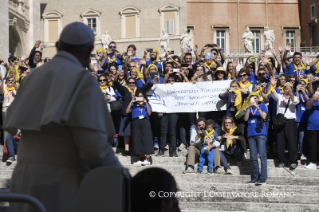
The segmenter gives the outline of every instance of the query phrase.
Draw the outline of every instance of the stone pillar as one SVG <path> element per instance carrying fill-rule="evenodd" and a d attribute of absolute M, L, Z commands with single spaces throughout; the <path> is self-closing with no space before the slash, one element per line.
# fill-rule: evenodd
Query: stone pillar
<path fill-rule="evenodd" d="M 30 21 L 30 25 L 28 30 L 27 35 L 28 38 L 26 43 L 26 47 L 24 50 L 24 54 L 29 55 L 29 53 L 32 47 L 33 47 L 36 40 L 41 40 L 41 36 L 40 13 L 40 0 L 30 0 L 29 3 L 29 8 L 30 6 L 29 13 L 29 17 L 26 18 Z"/>
<path fill-rule="evenodd" d="M 5 1 L 1 1 L 0 12 L 0 24 L 1 28 L 0 39 L 0 43 L 1 49 L 0 54 L 0 58 L 5 60 L 7 63 L 7 60 L 9 56 L 9 10 L 8 12 L 9 5 L 9 1 L 7 0 L 3 0 Z"/>

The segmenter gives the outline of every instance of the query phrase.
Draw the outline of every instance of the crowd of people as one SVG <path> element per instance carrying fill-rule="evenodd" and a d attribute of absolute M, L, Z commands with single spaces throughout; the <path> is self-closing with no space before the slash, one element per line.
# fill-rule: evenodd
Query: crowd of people
<path fill-rule="evenodd" d="M 136 45 L 129 45 L 123 54 L 117 49 L 116 42 L 112 41 L 109 45 L 107 51 L 101 47 L 96 50 L 96 62 L 92 62 L 87 68 L 96 79 L 105 98 L 108 108 L 111 113 L 116 133 L 113 139 L 113 146 L 124 145 L 124 155 L 136 155 L 141 158 L 133 164 L 152 165 L 152 154 L 157 151 L 155 155 L 159 157 L 165 157 L 165 151 L 169 151 L 169 157 L 178 157 L 178 152 L 187 149 L 188 154 L 184 173 L 195 173 L 195 162 L 199 160 L 197 173 L 201 175 L 206 159 L 208 163 L 208 173 L 222 173 L 233 174 L 226 158 L 235 158 L 240 167 L 241 160 L 247 157 L 247 149 L 249 149 L 253 167 L 252 179 L 247 183 L 260 184 L 266 183 L 267 177 L 267 153 L 274 151 L 278 152 L 279 162 L 278 167 L 294 169 L 298 167 L 298 159 L 310 161 L 306 168 L 317 169 L 319 134 L 319 121 L 315 119 L 319 116 L 319 56 L 312 61 L 308 58 L 303 58 L 299 51 L 290 56 L 291 44 L 273 49 L 271 57 L 263 51 L 258 57 L 251 56 L 247 57 L 243 66 L 239 71 L 237 59 L 227 60 L 221 48 L 216 44 L 208 44 L 200 49 L 196 46 L 191 53 L 187 49 L 179 56 L 168 53 L 160 57 L 158 50 L 154 48 L 144 50 L 144 55 L 140 59 L 136 54 Z M 153 112 L 146 93 L 155 84 L 194 83 L 215 80 L 223 80 L 230 85 L 228 89 L 219 94 L 219 98 L 227 102 L 227 110 L 192 113 L 163 113 Z M 6 117 L 6 111 L 19 91 L 19 85 L 28 74 L 44 63 L 50 63 L 49 59 L 42 60 L 41 50 L 46 46 L 41 45 L 41 41 L 37 41 L 30 53 L 29 57 L 24 56 L 20 57 L 10 56 L 7 63 L 1 59 L 1 77 L 2 119 Z M 14 135 L 4 132 L 3 137 L 7 151 L 9 164 L 14 161 L 20 135 Z M 258 157 L 261 161 L 261 169 L 259 172 Z M 289 160 L 285 157 L 288 150 Z"/>

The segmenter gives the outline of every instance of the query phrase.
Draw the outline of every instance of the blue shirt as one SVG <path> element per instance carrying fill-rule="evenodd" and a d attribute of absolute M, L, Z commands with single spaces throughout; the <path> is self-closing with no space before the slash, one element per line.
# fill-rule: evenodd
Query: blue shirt
<path fill-rule="evenodd" d="M 306 102 L 305 98 L 303 94 L 299 94 L 300 103 L 296 105 L 296 115 L 297 119 L 296 122 L 307 122 L 308 116 L 307 118 L 306 107 Z M 306 94 L 310 99 L 310 94 L 306 93 Z M 296 92 L 294 92 L 293 93 L 296 97 Z"/>
<path fill-rule="evenodd" d="M 258 118 L 261 118 L 259 113 L 257 109 L 258 108 L 252 108 L 251 111 L 248 107 L 245 112 L 247 112 L 247 110 L 250 110 L 249 115 L 248 124 L 247 133 L 247 137 L 263 135 L 267 136 L 266 125 L 265 127 L 265 123 L 263 120 L 263 127 L 261 130 L 261 132 L 257 133 L 255 129 L 258 121 Z M 266 113 L 267 115 L 268 113 L 266 105 L 262 104 L 260 104 L 259 107 L 261 110 L 261 111 Z"/>
<path fill-rule="evenodd" d="M 136 87 L 138 87 L 139 88 L 144 86 L 144 85 L 141 79 L 136 79 Z"/>
<path fill-rule="evenodd" d="M 115 54 L 113 57 L 111 55 L 107 55 L 107 57 L 109 57 L 111 59 L 117 58 L 116 59 L 113 63 L 115 63 L 116 67 L 118 68 L 119 65 L 122 65 L 122 58 L 118 58 Z M 106 60 L 103 66 L 104 68 L 104 72 L 108 70 L 109 69 L 108 64 L 109 66 L 108 62 L 109 64 L 109 59 L 106 59 Z M 103 57 L 102 61 L 104 59 Z"/>
<path fill-rule="evenodd" d="M 237 111 L 236 106 L 235 108 L 234 103 L 236 98 L 236 94 L 231 93 L 227 93 L 224 97 L 220 97 L 222 96 L 219 94 L 219 98 L 223 100 L 227 100 L 227 109 L 226 116 L 231 117 L 235 117 L 235 115 Z"/>
<path fill-rule="evenodd" d="M 136 103 L 133 103 L 131 106 L 131 110 L 130 110 L 132 113 L 132 120 L 138 118 L 142 117 L 148 119 L 149 119 L 149 117 L 147 113 L 147 110 L 146 105 L 140 105 Z M 151 111 L 152 111 L 151 105 L 148 103 L 147 103 Z"/>
<path fill-rule="evenodd" d="M 314 101 L 313 106 L 310 110 L 307 111 L 309 117 L 308 118 L 308 125 L 307 130 L 319 130 L 319 123 L 318 119 L 319 115 L 319 103 L 318 101 Z M 311 98 L 308 101 L 308 103 L 311 99 Z"/>
<path fill-rule="evenodd" d="M 296 70 L 298 71 L 294 72 L 295 70 L 294 63 L 290 63 L 290 64 L 288 68 L 288 75 L 293 75 L 297 78 L 295 79 L 299 79 L 299 76 L 302 75 L 306 74 L 306 69 L 300 70 L 302 71 Z"/>
<path fill-rule="evenodd" d="M 317 69 L 315 64 L 312 69 L 311 74 L 312 72 L 314 76 L 318 76 L 318 73 L 315 73 Z"/>
<path fill-rule="evenodd" d="M 269 102 L 269 106 L 268 106 L 271 118 L 272 117 L 274 117 L 277 113 L 277 101 L 273 99 L 271 95 L 268 96 Z M 275 89 L 276 93 L 281 94 L 280 88 L 279 90 L 276 86 Z M 270 84 L 269 82 L 267 86 L 267 90 L 268 92 L 268 88 Z"/>

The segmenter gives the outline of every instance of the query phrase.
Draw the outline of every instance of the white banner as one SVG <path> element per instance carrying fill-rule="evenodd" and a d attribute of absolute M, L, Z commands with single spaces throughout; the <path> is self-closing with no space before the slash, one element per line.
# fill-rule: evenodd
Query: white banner
<path fill-rule="evenodd" d="M 231 81 L 228 80 L 218 81 L 198 82 L 194 84 L 190 83 L 159 84 L 153 85 L 152 90 L 147 93 L 153 112 L 171 113 L 194 112 L 218 111 L 222 110 L 226 110 L 226 101 L 222 100 L 218 97 L 220 93 L 226 91 L 229 86 Z"/>

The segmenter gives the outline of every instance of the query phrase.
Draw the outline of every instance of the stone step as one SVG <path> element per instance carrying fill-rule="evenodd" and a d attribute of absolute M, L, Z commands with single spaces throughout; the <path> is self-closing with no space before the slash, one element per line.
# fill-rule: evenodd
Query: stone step
<path fill-rule="evenodd" d="M 222 183 L 214 183 L 190 182 L 188 183 L 178 183 L 178 191 L 176 195 L 181 202 L 188 201 L 196 202 L 200 201 L 205 202 L 233 202 L 231 201 L 240 202 L 271 202 L 276 203 L 280 202 L 285 203 L 291 203 L 310 204 L 319 201 L 319 187 L 309 186 L 280 185 L 265 185 L 259 186 L 244 184 L 234 183 L 230 184 Z"/>
<path fill-rule="evenodd" d="M 221 175 L 217 174 L 212 176 L 212 175 L 202 174 L 204 175 L 186 174 L 175 174 L 174 177 L 176 181 L 180 184 L 193 182 L 196 177 L 196 182 L 209 183 L 224 183 L 228 184 L 232 183 L 245 184 L 252 179 L 249 175 L 242 175 L 238 176 L 230 175 Z M 267 182 L 268 185 L 283 185 L 304 186 L 310 186 L 317 185 L 318 181 L 318 179 L 317 178 L 309 177 L 268 177 Z"/>
<path fill-rule="evenodd" d="M 303 167 L 298 167 L 294 170 L 291 170 L 287 168 L 280 168 L 272 167 L 274 168 L 269 167 L 267 170 L 268 177 L 310 177 L 319 178 L 319 170 L 317 169 L 313 170 L 311 169 L 307 169 Z M 185 169 L 185 166 L 177 165 L 153 165 L 149 166 L 133 165 L 124 165 L 124 167 L 128 168 L 131 174 L 134 175 L 138 172 L 146 168 L 153 167 L 157 167 L 162 168 L 168 171 L 174 175 L 177 174 L 182 174 Z M 252 173 L 252 168 L 250 167 L 245 167 L 231 166 L 231 169 L 234 176 L 243 175 L 251 175 Z M 206 175 L 207 173 L 207 166 L 204 166 L 202 174 L 195 174 L 198 175 Z M 197 170 L 197 165 L 195 165 L 195 170 Z M 212 177 L 215 175 L 219 175 L 214 173 Z"/>
<path fill-rule="evenodd" d="M 267 211 L 285 212 L 290 211 L 288 212 L 314 211 L 318 211 L 318 204 L 314 202 L 313 204 L 302 204 L 280 203 L 269 203 L 235 202 L 203 202 L 180 202 L 179 205 L 183 212 L 207 212 L 212 210 L 223 211 L 254 211 L 252 212 L 261 211 Z"/>
<path fill-rule="evenodd" d="M 160 157 L 152 156 L 153 164 L 156 165 L 164 165 L 162 164 L 169 165 L 185 165 L 186 163 L 186 157 Z M 132 164 L 140 159 L 139 158 L 138 156 L 127 156 L 117 155 L 118 158 L 120 162 L 124 165 Z M 267 166 L 270 167 L 274 167 L 278 166 L 279 162 L 278 160 L 271 159 L 267 159 Z M 252 166 L 252 161 L 249 159 L 243 159 L 241 162 L 243 167 L 244 166 Z M 237 161 L 233 159 L 230 159 L 226 161 L 231 165 L 237 165 Z M 304 166 L 306 165 L 306 161 L 298 161 L 298 165 L 300 166 Z M 260 158 L 258 161 L 260 166 Z"/>

